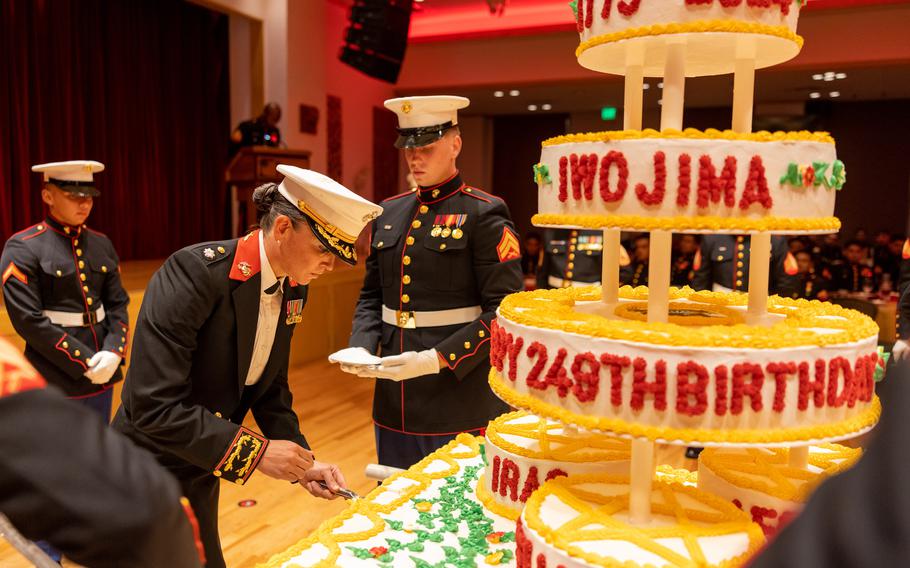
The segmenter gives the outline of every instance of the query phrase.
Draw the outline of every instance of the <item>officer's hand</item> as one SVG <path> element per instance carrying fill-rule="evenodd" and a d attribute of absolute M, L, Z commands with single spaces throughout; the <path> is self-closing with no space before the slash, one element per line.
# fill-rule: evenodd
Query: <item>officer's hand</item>
<path fill-rule="evenodd" d="M 339 363 L 342 371 L 353 374 L 358 374 L 358 370 L 362 367 L 358 365 L 345 364 L 349 362 L 359 361 L 366 365 L 374 362 L 378 359 L 365 349 L 361 347 L 350 347 L 338 351 L 329 355 L 328 360 L 333 363 Z"/>
<path fill-rule="evenodd" d="M 312 452 L 291 441 L 283 440 L 270 440 L 260 464 L 258 470 L 270 477 L 293 482 L 304 479 L 307 470 L 313 466 L 314 460 Z"/>
<path fill-rule="evenodd" d="M 89 369 L 83 374 L 94 384 L 104 384 L 108 383 L 115 373 L 120 364 L 121 360 L 120 356 L 110 351 L 99 351 L 88 360 Z"/>
<path fill-rule="evenodd" d="M 364 369 L 358 371 L 358 375 L 364 377 L 373 377 L 401 381 L 432 374 L 437 374 L 440 369 L 439 357 L 435 348 L 418 352 L 411 351 L 396 355 L 382 358 L 381 363 L 378 367 L 372 370 Z"/>
<path fill-rule="evenodd" d="M 910 340 L 897 340 L 894 345 L 892 349 L 892 358 L 896 361 L 904 360 L 906 358 L 910 355 Z"/>
<path fill-rule="evenodd" d="M 326 499 L 334 499 L 339 496 L 332 492 L 342 488 L 347 488 L 344 477 L 337 465 L 323 463 L 316 461 L 310 469 L 306 471 L 305 477 L 301 479 L 301 484 L 314 496 Z M 324 489 L 316 482 L 320 480 L 324 481 L 331 491 Z"/>

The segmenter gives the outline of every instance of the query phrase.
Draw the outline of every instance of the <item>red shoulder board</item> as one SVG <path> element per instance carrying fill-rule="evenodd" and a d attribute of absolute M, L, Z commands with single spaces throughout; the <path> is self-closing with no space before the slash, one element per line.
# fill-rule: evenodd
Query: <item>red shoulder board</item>
<path fill-rule="evenodd" d="M 254 275 L 259 273 L 261 269 L 261 265 L 259 245 L 259 230 L 256 230 L 241 238 L 238 242 L 229 276 L 231 280 L 246 281 Z"/>
<path fill-rule="evenodd" d="M 31 367 L 22 354 L 9 343 L 4 340 L 0 340 L 0 398 L 31 390 L 42 389 L 46 386 L 45 380 Z"/>

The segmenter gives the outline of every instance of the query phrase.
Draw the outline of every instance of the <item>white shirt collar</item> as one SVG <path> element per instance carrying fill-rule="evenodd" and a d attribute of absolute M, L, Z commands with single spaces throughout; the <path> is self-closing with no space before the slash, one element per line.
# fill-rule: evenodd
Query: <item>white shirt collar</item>
<path fill-rule="evenodd" d="M 261 293 L 265 294 L 266 290 L 279 281 L 274 272 L 267 257 L 264 245 L 264 235 L 263 231 L 259 231 L 259 244 L 261 273 Z"/>

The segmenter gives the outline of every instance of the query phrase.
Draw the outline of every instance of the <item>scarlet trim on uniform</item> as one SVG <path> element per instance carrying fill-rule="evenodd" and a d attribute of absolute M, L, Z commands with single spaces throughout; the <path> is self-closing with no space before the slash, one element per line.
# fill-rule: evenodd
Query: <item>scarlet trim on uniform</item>
<path fill-rule="evenodd" d="M 453 362 L 446 361 L 446 367 L 451 370 L 455 370 L 458 365 L 466 358 L 474 356 L 483 344 L 491 340 L 488 337 L 476 344 L 475 349 L 471 353 L 467 353 Z"/>
<path fill-rule="evenodd" d="M 411 190 L 411 191 L 404 192 L 384 199 L 381 203 L 383 203 L 395 200 L 411 195 L 416 195 L 416 191 Z"/>
<path fill-rule="evenodd" d="M 223 479 L 241 484 L 246 481 L 253 472 L 264 454 L 269 442 L 265 437 L 241 426 L 215 469 Z"/>
<path fill-rule="evenodd" d="M 498 201 L 503 201 L 503 199 L 497 196 L 485 191 L 475 187 L 470 186 L 472 192 L 465 192 L 469 195 L 480 198 L 481 197 L 487 197 L 489 202 Z M 476 196 L 477 191 L 483 195 L 481 196 Z"/>
<path fill-rule="evenodd" d="M 67 348 L 62 347 L 62 343 L 64 342 L 68 335 L 64 333 L 62 337 L 58 341 L 55 346 L 56 349 L 66 354 L 69 359 L 75 363 L 79 364 L 84 370 L 88 370 L 88 367 L 84 361 L 78 358 L 74 358 L 74 356 L 69 352 Z"/>
<path fill-rule="evenodd" d="M 186 497 L 181 497 L 180 500 L 183 510 L 191 527 L 193 534 L 194 542 L 200 562 L 203 566 L 206 564 L 206 558 L 203 544 L 201 538 L 199 524 L 191 505 L 189 501 Z"/>
<path fill-rule="evenodd" d="M 41 229 L 30 235 L 26 236 L 21 239 L 22 241 L 26 241 L 45 233 L 47 229 L 47 225 L 43 225 L 45 226 Z M 38 225 L 36 225 L 31 228 L 33 228 Z M 28 230 L 30 229 L 26 229 L 26 231 Z"/>
<path fill-rule="evenodd" d="M 28 280 L 26 275 L 11 261 L 8 267 L 4 271 L 2 275 L 2 282 L 0 285 L 5 285 L 7 281 L 10 277 L 14 277 L 21 282 L 26 285 L 28 285 Z"/>
<path fill-rule="evenodd" d="M 81 270 L 78 266 L 79 259 L 76 252 L 75 237 L 73 237 L 70 241 L 75 270 L 74 275 L 79 290 L 83 298 L 84 311 L 85 315 L 90 317 L 90 314 L 93 310 L 88 303 L 83 281 L 80 278 Z M 98 340 L 94 325 L 90 325 L 89 328 L 93 336 L 94 344 L 94 348 L 96 351 L 100 350 L 101 346 Z"/>
<path fill-rule="evenodd" d="M 504 262 L 519 258 L 521 256 L 519 244 L 517 238 L 508 227 L 503 227 L 503 234 L 499 243 L 496 248 L 496 251 L 500 262 Z"/>
<path fill-rule="evenodd" d="M 24 359 L 18 360 L 22 356 L 17 353 L 15 358 L 0 360 L 0 398 L 31 390 L 43 389 L 46 385 L 45 381 Z"/>
<path fill-rule="evenodd" d="M 432 201 L 425 201 L 421 198 L 428 196 L 432 197 L 432 192 L 448 184 L 457 178 L 461 174 L 457 170 L 454 174 L 445 180 L 435 185 L 424 187 L 419 187 L 417 191 L 417 197 L 419 202 L 423 204 L 430 204 L 438 202 L 454 195 L 464 187 L 464 182 L 459 187 L 454 188 L 445 195 Z"/>
<path fill-rule="evenodd" d="M 259 246 L 259 230 L 255 230 L 238 241 L 229 277 L 230 279 L 244 282 L 261 271 L 261 262 Z M 242 271 L 241 265 L 245 263 L 247 269 Z"/>
<path fill-rule="evenodd" d="M 493 203 L 492 199 L 490 199 L 481 195 L 476 194 L 475 191 L 481 191 L 474 188 L 469 188 L 466 186 L 461 187 L 461 193 L 466 194 L 464 195 L 470 196 L 487 203 Z M 469 189 L 472 191 L 467 191 Z"/>
<path fill-rule="evenodd" d="M 39 224 L 40 225 L 44 223 L 36 223 L 11 235 L 10 239 L 11 238 L 14 238 L 36 228 Z M 45 232 L 43 231 L 47 228 L 45 227 L 46 228 L 42 228 L 40 232 Z"/>
<path fill-rule="evenodd" d="M 484 427 L 467 430 L 462 430 L 454 432 L 438 433 L 421 433 L 411 432 L 386 426 L 379 423 L 374 420 L 373 422 L 376 427 L 393 432 L 415 436 L 424 436 L 428 437 L 435 436 L 447 436 L 456 435 L 462 433 L 472 433 L 477 432 L 482 434 L 487 429 Z"/>
<path fill-rule="evenodd" d="M 92 229 L 87 226 L 83 225 L 83 228 L 88 231 L 99 236 L 106 238 L 108 238 L 106 234 L 102 233 L 99 231 Z"/>

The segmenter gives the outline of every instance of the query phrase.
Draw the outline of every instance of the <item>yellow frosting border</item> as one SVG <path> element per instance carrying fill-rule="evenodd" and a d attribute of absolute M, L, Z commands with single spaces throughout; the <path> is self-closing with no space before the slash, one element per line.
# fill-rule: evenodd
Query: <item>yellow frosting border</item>
<path fill-rule="evenodd" d="M 778 217 L 771 216 L 759 218 L 706 216 L 670 216 L 666 217 L 630 215 L 538 214 L 532 215 L 531 223 L 536 226 L 574 227 L 589 229 L 618 228 L 645 231 L 664 230 L 677 232 L 698 231 L 729 231 L 745 233 L 751 232 L 788 231 L 793 233 L 808 232 L 836 232 L 842 225 L 837 217 L 802 218 Z"/>
<path fill-rule="evenodd" d="M 628 435 L 653 440 L 681 441 L 687 443 L 723 443 L 755 445 L 829 439 L 853 434 L 876 424 L 881 414 L 881 405 L 879 397 L 875 396 L 867 408 L 855 416 L 837 423 L 784 429 L 755 430 L 751 429 L 707 429 L 658 427 L 628 422 L 618 418 L 609 418 L 578 414 L 562 407 L 538 399 L 530 395 L 516 392 L 501 376 L 494 367 L 489 374 L 489 383 L 495 395 L 511 406 L 523 409 L 538 415 L 573 424 L 589 429 Z"/>
<path fill-rule="evenodd" d="M 572 487 L 581 484 L 601 483 L 614 484 L 629 483 L 629 477 L 598 474 L 588 474 L 557 478 L 546 483 L 529 498 L 523 513 L 525 524 L 549 544 L 571 556 L 597 566 L 630 568 L 639 564 L 617 561 L 585 550 L 572 544 L 573 540 L 592 540 L 600 538 L 615 538 L 619 528 L 587 530 L 575 526 L 597 521 L 597 517 L 580 518 L 593 513 L 593 507 L 586 499 L 593 499 L 597 504 L 597 513 L 608 515 L 628 507 L 628 496 L 607 497 Z M 665 503 L 652 503 L 652 511 L 664 515 L 679 518 L 682 508 L 675 497 L 680 494 L 713 509 L 712 513 L 688 512 L 696 514 L 692 520 L 700 521 L 699 525 L 683 520 L 676 526 L 649 528 L 629 527 L 628 540 L 646 551 L 656 539 L 677 536 L 689 541 L 705 536 L 742 532 L 748 536 L 748 548 L 742 554 L 712 566 L 723 568 L 737 567 L 757 552 L 766 540 L 761 528 L 750 520 L 749 516 L 722 498 L 686 485 L 658 478 L 654 480 L 653 491 L 663 493 Z M 555 530 L 545 525 L 539 514 L 544 500 L 551 495 L 556 496 L 582 515 Z M 703 565 L 704 558 L 695 558 L 692 564 Z"/>
<path fill-rule="evenodd" d="M 482 505 L 491 512 L 508 520 L 514 521 L 518 519 L 521 513 L 521 508 L 514 508 L 504 505 L 497 501 L 487 490 L 485 486 L 487 473 L 485 472 L 479 479 L 475 491 L 475 495 Z"/>
<path fill-rule="evenodd" d="M 681 139 L 704 140 L 744 141 L 765 143 L 778 142 L 810 142 L 830 144 L 835 144 L 835 140 L 828 132 L 794 131 L 762 131 L 751 133 L 746 133 L 730 130 L 686 128 L 682 130 L 668 129 L 660 131 L 655 129 L 608 131 L 566 134 L 546 139 L 541 143 L 542 148 L 571 143 L 579 143 L 614 142 L 626 140 L 655 139 Z"/>
<path fill-rule="evenodd" d="M 683 326 L 737 325 L 745 323 L 744 313 L 720 305 L 714 306 L 705 305 L 700 309 L 715 314 L 721 317 L 690 316 L 682 317 L 669 312 L 668 317 L 670 323 Z M 647 308 L 647 301 L 623 303 L 615 308 L 614 315 L 629 320 L 647 322 L 647 314 L 634 309 L 639 308 Z M 692 305 L 679 302 L 670 302 L 668 310 L 682 310 Z"/>
<path fill-rule="evenodd" d="M 721 32 L 765 35 L 777 37 L 794 42 L 801 49 L 804 41 L 802 37 L 793 32 L 786 26 L 775 26 L 753 22 L 747 22 L 715 19 L 681 23 L 656 24 L 628 29 L 592 37 L 580 43 L 575 53 L 577 58 L 590 48 L 600 45 L 641 37 L 672 34 Z"/>
<path fill-rule="evenodd" d="M 613 461 L 626 461 L 630 459 L 631 452 L 630 443 L 626 440 L 619 439 L 605 434 L 586 433 L 575 436 L 562 435 L 563 438 L 571 438 L 577 443 L 596 451 L 588 452 L 563 452 L 566 446 L 554 449 L 533 451 L 508 441 L 501 437 L 500 431 L 511 426 L 508 422 L 514 419 L 530 415 L 526 412 L 516 411 L 501 415 L 489 423 L 485 433 L 489 443 L 504 451 L 520 457 L 531 459 L 567 463 L 583 463 Z M 616 448 L 598 447 L 598 443 L 611 446 L 617 446 Z"/>
<path fill-rule="evenodd" d="M 258 568 L 278 568 L 317 543 L 321 544 L 329 550 L 329 556 L 316 564 L 313 568 L 334 567 L 341 552 L 337 542 L 353 542 L 367 539 L 381 533 L 385 528 L 385 522 L 379 517 L 379 513 L 388 514 L 428 487 L 433 479 L 441 479 L 457 472 L 460 467 L 454 459 L 470 459 L 480 455 L 481 438 L 462 433 L 449 443 L 405 471 L 392 476 L 363 498 L 353 502 L 341 513 L 325 521 L 311 534 L 282 552 L 275 555 L 264 564 L 259 564 Z M 408 490 L 404 499 L 400 498 L 389 504 L 382 505 L 371 501 L 384 491 L 386 486 L 400 478 L 410 479 L 417 482 L 416 491 Z M 360 513 L 374 521 L 374 526 L 369 530 L 354 534 L 334 535 L 333 531 L 353 515 Z M 455 472 L 451 468 L 430 474 L 424 472 L 427 466 L 437 460 L 442 460 L 455 467 Z M 460 453 L 453 451 L 460 445 L 468 446 L 469 451 Z"/>
<path fill-rule="evenodd" d="M 849 447 L 838 444 L 819 444 L 815 446 L 830 450 L 831 453 L 820 454 L 810 452 L 808 464 L 823 470 L 819 472 L 789 466 L 788 456 L 782 448 L 768 448 L 774 455 L 762 460 L 748 473 L 732 470 L 729 466 L 730 462 L 745 460 L 752 461 L 748 456 L 726 454 L 722 448 L 706 448 L 699 457 L 699 466 L 707 469 L 721 480 L 737 488 L 750 490 L 782 500 L 800 503 L 806 501 L 808 497 L 821 482 L 854 466 L 862 456 L 862 449 Z M 798 478 L 805 482 L 797 486 L 789 482 L 788 478 Z M 761 475 L 768 479 L 756 479 L 754 475 Z M 841 462 L 833 462 L 839 458 Z"/>
<path fill-rule="evenodd" d="M 678 347 L 752 349 L 776 349 L 847 344 L 876 337 L 879 331 L 877 324 L 866 315 L 831 303 L 773 296 L 769 299 L 767 312 L 786 315 L 785 319 L 769 327 L 751 326 L 744 324 L 697 327 L 629 320 L 612 320 L 598 315 L 581 313 L 573 309 L 577 301 L 600 301 L 602 287 L 586 286 L 509 294 L 500 304 L 499 315 L 503 320 L 538 329 L 578 334 L 598 338 Z M 746 305 L 748 296 L 740 292 L 721 293 L 699 292 L 685 288 L 670 288 L 670 300 L 683 299 L 722 307 Z M 623 286 L 619 292 L 622 299 L 647 300 L 647 288 Z M 812 327 L 838 330 L 832 333 L 820 334 L 800 329 Z M 832 315 L 844 319 L 835 321 L 826 319 Z"/>

